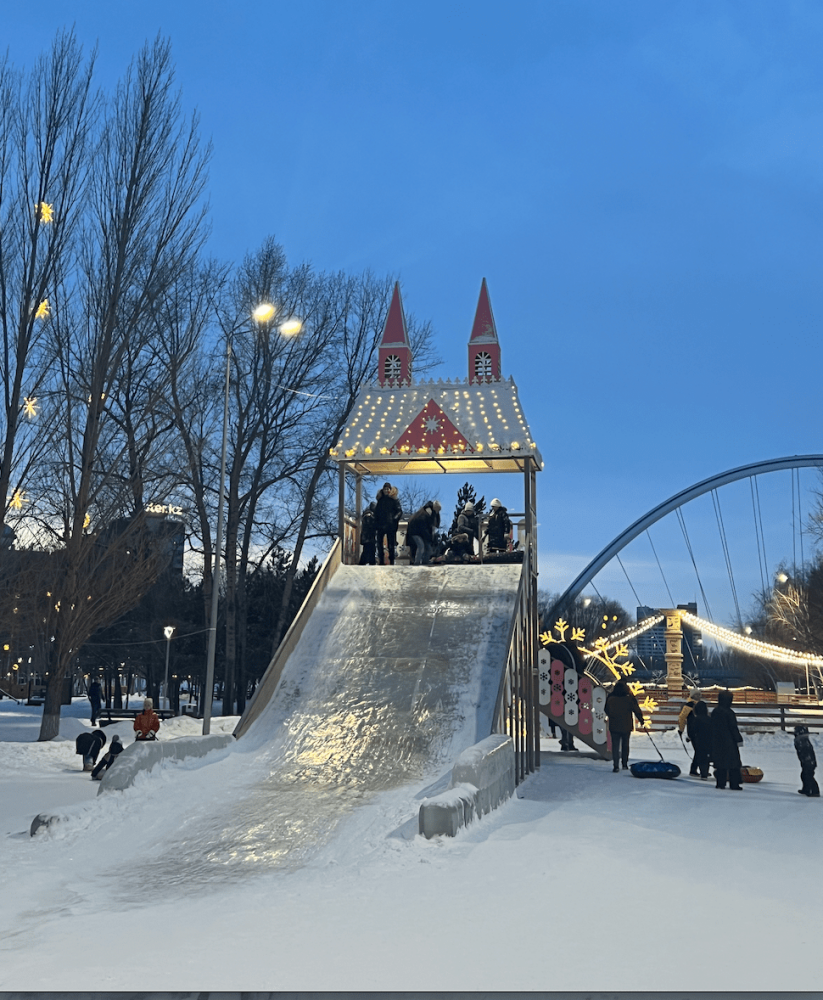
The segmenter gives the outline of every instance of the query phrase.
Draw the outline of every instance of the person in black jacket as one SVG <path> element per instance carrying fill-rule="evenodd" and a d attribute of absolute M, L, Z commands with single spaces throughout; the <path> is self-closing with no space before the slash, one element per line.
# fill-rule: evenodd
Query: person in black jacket
<path fill-rule="evenodd" d="M 819 797 L 821 792 L 814 776 L 816 765 L 816 755 L 810 740 L 808 727 L 803 725 L 794 726 L 794 745 L 801 767 L 801 776 L 802 788 L 798 792 L 809 797 Z"/>
<path fill-rule="evenodd" d="M 624 679 L 617 681 L 605 704 L 605 712 L 609 719 L 609 731 L 611 735 L 612 746 L 613 772 L 619 771 L 618 762 L 622 760 L 622 768 L 628 770 L 629 740 L 633 727 L 633 715 L 637 718 L 640 725 L 644 725 L 644 717 L 636 698 L 629 688 Z"/>
<path fill-rule="evenodd" d="M 103 746 L 107 743 L 107 739 L 105 734 L 101 729 L 97 729 L 92 732 L 84 732 L 78 735 L 75 741 L 76 753 L 83 756 L 83 771 L 91 771 Z"/>
<path fill-rule="evenodd" d="M 695 777 L 699 773 L 701 780 L 707 780 L 709 775 L 712 742 L 711 731 L 711 724 L 708 713 L 708 707 L 704 701 L 699 700 L 694 705 L 687 718 L 688 739 L 692 742 L 694 753 L 689 773 Z"/>
<path fill-rule="evenodd" d="M 398 525 L 402 517 L 402 506 L 397 498 L 398 494 L 397 488 L 386 482 L 377 494 L 375 509 L 376 537 L 378 558 L 378 563 L 383 565 L 383 539 L 386 539 L 390 564 L 395 565 L 397 539 L 396 534 Z"/>
<path fill-rule="evenodd" d="M 733 699 L 733 691 L 721 691 L 718 696 L 718 704 L 711 714 L 711 755 L 715 766 L 716 788 L 725 789 L 727 780 L 731 790 L 742 790 L 741 761 L 739 747 L 743 742 L 738 728 L 736 716 L 731 707 Z"/>
<path fill-rule="evenodd" d="M 112 765 L 117 757 L 124 749 L 120 737 L 115 734 L 112 739 L 109 749 L 103 756 L 100 761 L 92 771 L 91 776 L 92 780 L 102 780 L 102 772 L 109 769 Z"/>
<path fill-rule="evenodd" d="M 88 696 L 91 708 L 91 720 L 92 726 L 94 726 L 100 714 L 102 701 L 102 688 L 99 680 L 95 678 L 91 683 L 88 690 Z"/>
<path fill-rule="evenodd" d="M 371 502 L 363 513 L 361 521 L 360 540 L 362 551 L 359 561 L 359 565 L 376 565 L 376 536 L 375 503 Z"/>
<path fill-rule="evenodd" d="M 428 501 L 422 508 L 413 514 L 409 520 L 406 533 L 407 541 L 414 565 L 427 565 L 431 558 L 435 533 L 440 524 L 440 512 L 441 506 L 438 501 Z"/>
<path fill-rule="evenodd" d="M 486 534 L 488 541 L 488 549 L 490 553 L 501 552 L 506 552 L 512 535 L 512 523 L 508 515 L 507 509 L 497 497 L 491 501 L 491 510 L 488 520 Z"/>

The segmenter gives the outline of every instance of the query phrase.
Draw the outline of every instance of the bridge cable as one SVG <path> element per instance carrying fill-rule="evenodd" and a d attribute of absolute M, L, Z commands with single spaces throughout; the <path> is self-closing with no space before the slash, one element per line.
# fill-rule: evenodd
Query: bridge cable
<path fill-rule="evenodd" d="M 672 595 L 666 579 L 658 556 L 650 535 L 649 529 L 646 529 L 646 534 L 648 538 L 659 569 L 672 607 L 674 606 L 674 603 Z"/>
<path fill-rule="evenodd" d="M 716 519 L 720 533 L 721 543 L 726 564 L 732 594 L 736 611 L 738 626 L 742 627 L 742 621 L 730 555 L 722 514 L 719 497 L 716 489 L 712 489 L 712 501 L 714 506 Z"/>
<path fill-rule="evenodd" d="M 757 500 L 757 516 L 762 543 L 764 564 L 766 579 L 769 580 L 769 573 L 767 556 L 765 542 L 765 536 L 763 531 L 762 514 L 759 493 L 759 487 L 756 475 L 754 478 L 754 489 Z M 764 594 L 766 589 L 764 585 Z"/>
<path fill-rule="evenodd" d="M 792 511 L 791 521 L 792 527 L 792 547 L 793 551 L 792 564 L 793 575 L 796 579 L 797 574 L 796 553 L 796 531 L 795 508 L 795 479 L 794 470 L 790 468 L 791 476 L 791 489 Z"/>
<path fill-rule="evenodd" d="M 758 561 L 758 567 L 761 578 L 761 593 L 765 595 L 766 587 L 761 550 L 760 536 L 758 532 L 757 515 L 755 505 L 753 477 L 749 477 L 752 502 L 753 517 L 755 530 L 756 541 Z"/>
<path fill-rule="evenodd" d="M 801 561 L 801 572 L 806 564 L 805 563 L 803 537 L 803 527 L 801 505 L 800 474 L 799 468 L 797 471 L 797 485 L 798 507 L 798 518 L 799 534 Z"/>
<path fill-rule="evenodd" d="M 695 572 L 700 590 L 709 620 L 713 621 L 713 617 L 705 591 L 703 587 L 690 541 L 681 508 L 677 507 L 676 512 L 684 538 Z"/>
<path fill-rule="evenodd" d="M 619 554 L 616 554 L 616 558 L 627 580 L 637 602 L 637 606 L 644 606 L 641 601 L 636 591 L 620 558 Z"/>

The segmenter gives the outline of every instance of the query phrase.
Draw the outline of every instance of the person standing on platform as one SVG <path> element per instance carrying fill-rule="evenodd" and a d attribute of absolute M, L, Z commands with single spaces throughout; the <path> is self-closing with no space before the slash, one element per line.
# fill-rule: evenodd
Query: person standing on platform
<path fill-rule="evenodd" d="M 359 561 L 359 565 L 376 565 L 376 536 L 375 503 L 371 502 L 363 513 L 361 523 L 360 540 L 362 551 Z"/>
<path fill-rule="evenodd" d="M 507 509 L 497 497 L 491 501 L 491 510 L 487 525 L 486 534 L 488 541 L 488 549 L 490 553 L 498 553 L 508 551 L 512 535 L 512 523 L 507 513 Z"/>
<path fill-rule="evenodd" d="M 385 537 L 390 565 L 395 565 L 397 540 L 396 535 L 398 526 L 402 516 L 402 507 L 398 498 L 398 489 L 386 481 L 377 494 L 375 509 L 376 537 L 378 564 L 383 565 L 383 545 Z"/>

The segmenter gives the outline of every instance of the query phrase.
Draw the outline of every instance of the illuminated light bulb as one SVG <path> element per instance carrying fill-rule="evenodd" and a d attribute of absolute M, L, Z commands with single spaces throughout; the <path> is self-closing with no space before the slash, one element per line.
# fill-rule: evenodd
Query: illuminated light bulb
<path fill-rule="evenodd" d="M 253 319 L 259 323 L 269 322 L 274 316 L 276 312 L 276 307 L 270 303 L 265 302 L 260 304 L 253 310 L 252 315 Z"/>

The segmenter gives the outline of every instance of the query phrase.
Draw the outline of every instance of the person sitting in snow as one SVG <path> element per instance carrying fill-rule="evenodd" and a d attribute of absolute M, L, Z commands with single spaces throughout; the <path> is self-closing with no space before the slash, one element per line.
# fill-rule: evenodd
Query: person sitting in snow
<path fill-rule="evenodd" d="M 143 706 L 143 711 L 135 717 L 134 726 L 137 741 L 153 740 L 156 739 L 156 733 L 158 732 L 160 723 L 157 715 L 153 710 L 153 700 L 150 698 L 145 698 Z"/>
<path fill-rule="evenodd" d="M 112 765 L 117 757 L 124 749 L 120 737 L 115 734 L 112 739 L 109 749 L 103 756 L 92 771 L 91 776 L 92 780 L 102 780 L 102 774 L 104 770 L 108 770 Z"/>
<path fill-rule="evenodd" d="M 816 755 L 810 740 L 808 727 L 803 725 L 794 726 L 794 745 L 801 767 L 801 776 L 802 788 L 798 790 L 798 794 L 803 794 L 809 797 L 820 797 L 819 786 L 814 776 L 816 765 Z"/>
<path fill-rule="evenodd" d="M 95 764 L 100 751 L 107 741 L 106 735 L 100 728 L 92 732 L 83 732 L 75 739 L 76 753 L 83 756 L 83 771 L 91 771 Z"/>

